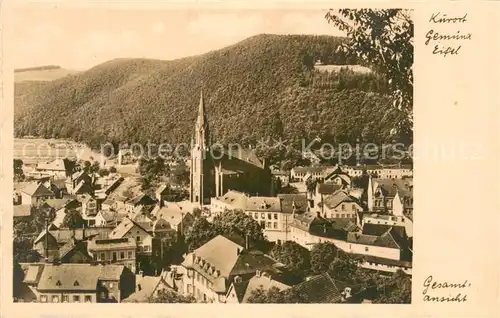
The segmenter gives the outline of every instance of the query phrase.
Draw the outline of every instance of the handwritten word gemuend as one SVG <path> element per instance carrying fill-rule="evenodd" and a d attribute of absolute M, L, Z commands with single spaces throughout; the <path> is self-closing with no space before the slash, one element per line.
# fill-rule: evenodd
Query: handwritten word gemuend
<path fill-rule="evenodd" d="M 441 290 L 457 290 L 466 289 L 470 287 L 471 283 L 466 280 L 460 283 L 444 282 L 433 281 L 432 275 L 426 278 L 423 284 L 424 288 L 422 293 L 424 296 L 423 300 L 427 302 L 467 302 L 467 295 L 463 292 L 458 292 L 453 295 L 450 293 L 446 296 L 431 295 L 431 293 L 437 293 Z"/>
<path fill-rule="evenodd" d="M 427 32 L 426 37 L 425 45 L 433 44 L 433 49 L 432 53 L 436 55 L 440 55 L 444 57 L 451 55 L 458 55 L 462 46 L 461 44 L 455 44 L 458 42 L 469 40 L 473 37 L 471 33 L 463 33 L 459 30 L 452 34 L 436 32 L 433 28 Z M 445 14 L 439 12 L 432 14 L 429 20 L 430 23 L 439 24 L 448 24 L 463 23 L 467 22 L 467 13 L 462 16 L 458 17 L 449 17 Z M 443 45 L 442 42 L 449 42 L 452 41 L 454 45 Z"/>

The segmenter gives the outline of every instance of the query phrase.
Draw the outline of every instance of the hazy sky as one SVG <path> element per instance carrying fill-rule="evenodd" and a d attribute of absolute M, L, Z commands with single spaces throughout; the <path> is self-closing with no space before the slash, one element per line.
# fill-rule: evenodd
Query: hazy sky
<path fill-rule="evenodd" d="M 289 34 L 318 34 L 341 35 L 339 31 L 324 19 L 326 11 L 320 10 L 237 10 L 204 9 L 200 10 L 175 9 L 149 10 L 133 10 L 74 8 L 50 6 L 27 6 L 16 10 L 13 23 L 13 33 L 15 37 L 14 62 L 16 68 L 53 64 L 70 69 L 85 69 L 114 58 L 123 57 L 139 57 L 163 59 L 171 59 L 198 54 L 223 47 L 260 33 Z"/>

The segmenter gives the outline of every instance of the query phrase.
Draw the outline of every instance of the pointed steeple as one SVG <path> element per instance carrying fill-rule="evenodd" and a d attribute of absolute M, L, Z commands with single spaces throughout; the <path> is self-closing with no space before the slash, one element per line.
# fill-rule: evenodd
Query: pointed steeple
<path fill-rule="evenodd" d="M 210 146 L 210 135 L 207 116 L 205 109 L 205 105 L 203 93 L 203 89 L 201 89 L 200 94 L 200 98 L 198 114 L 195 130 L 195 143 L 202 148 L 206 148 Z"/>

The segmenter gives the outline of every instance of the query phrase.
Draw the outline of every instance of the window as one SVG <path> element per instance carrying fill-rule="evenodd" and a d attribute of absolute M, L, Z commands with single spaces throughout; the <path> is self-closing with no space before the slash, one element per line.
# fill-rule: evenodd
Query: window
<path fill-rule="evenodd" d="M 272 218 L 272 217 L 271 213 L 267 213 L 268 219 L 271 220 Z"/>
<path fill-rule="evenodd" d="M 272 227 L 271 222 L 268 222 L 267 224 L 267 228 L 271 228 Z"/>
<path fill-rule="evenodd" d="M 278 218 L 278 214 L 276 213 L 274 213 L 274 219 L 277 220 Z"/>
<path fill-rule="evenodd" d="M 276 229 L 277 229 L 278 225 L 278 223 L 276 222 L 273 223 L 273 228 Z"/>
<path fill-rule="evenodd" d="M 79 304 L 80 300 L 80 296 L 76 295 L 74 296 L 73 297 L 73 302 L 78 302 Z"/>
<path fill-rule="evenodd" d="M 263 228 L 265 228 L 265 221 L 260 221 L 260 226 Z"/>
<path fill-rule="evenodd" d="M 261 219 L 265 219 L 265 213 L 261 213 Z"/>
<path fill-rule="evenodd" d="M 353 203 L 351 206 L 352 211 L 356 211 L 355 205 Z"/>
<path fill-rule="evenodd" d="M 136 236 L 136 240 L 138 244 L 141 240 L 141 237 L 140 236 Z"/>
<path fill-rule="evenodd" d="M 91 296 L 85 296 L 85 301 L 86 303 L 90 303 L 91 301 Z"/>
<path fill-rule="evenodd" d="M 144 251 L 147 252 L 150 250 L 149 246 L 147 245 L 145 246 L 144 247 Z"/>
<path fill-rule="evenodd" d="M 132 252 L 133 253 L 132 251 L 128 251 L 128 257 L 130 260 L 133 256 Z"/>
<path fill-rule="evenodd" d="M 254 214 L 254 218 L 257 219 L 258 219 L 258 214 L 256 211 Z"/>
<path fill-rule="evenodd" d="M 341 206 L 341 210 L 345 211 L 343 210 L 345 210 L 345 206 L 343 203 Z"/>
<path fill-rule="evenodd" d="M 100 259 L 103 261 L 105 261 L 106 260 L 105 253 L 101 253 L 100 255 Z"/>
<path fill-rule="evenodd" d="M 113 283 L 109 283 L 109 288 L 113 288 Z"/>
<path fill-rule="evenodd" d="M 369 248 L 367 247 L 365 247 L 365 252 L 368 252 L 369 250 Z"/>
<path fill-rule="evenodd" d="M 341 218 L 345 218 L 345 214 L 341 214 Z"/>
<path fill-rule="evenodd" d="M 120 252 L 120 258 L 123 259 L 125 258 L 125 252 L 121 251 L 123 252 Z"/>
<path fill-rule="evenodd" d="M 67 295 L 63 295 L 62 298 L 62 302 L 64 303 L 68 303 L 69 301 L 69 296 Z"/>
<path fill-rule="evenodd" d="M 112 261 L 116 261 L 117 260 L 117 256 L 116 252 L 113 252 L 112 255 Z"/>
<path fill-rule="evenodd" d="M 47 296 L 45 295 L 41 295 L 40 300 L 42 302 L 47 302 Z"/>

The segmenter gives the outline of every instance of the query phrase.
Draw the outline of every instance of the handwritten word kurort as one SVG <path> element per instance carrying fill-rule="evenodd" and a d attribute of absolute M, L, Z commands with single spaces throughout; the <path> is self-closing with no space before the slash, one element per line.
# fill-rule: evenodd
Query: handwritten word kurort
<path fill-rule="evenodd" d="M 463 292 L 453 292 L 456 290 L 460 290 L 469 288 L 472 285 L 466 280 L 460 283 L 452 282 L 442 282 L 434 281 L 432 275 L 426 278 L 423 285 L 424 287 L 423 293 L 424 297 L 423 300 L 427 302 L 467 302 L 467 294 Z M 452 293 L 448 293 L 448 296 L 439 296 L 431 295 L 432 292 L 438 292 L 438 290 L 452 290 Z"/>
<path fill-rule="evenodd" d="M 473 34 L 469 33 L 463 33 L 459 30 L 452 34 L 448 33 L 441 33 L 432 29 L 427 32 L 426 37 L 425 45 L 428 45 L 432 42 L 434 45 L 433 54 L 441 55 L 445 57 L 449 55 L 457 55 L 462 47 L 462 45 L 455 46 L 445 45 L 440 44 L 443 42 L 452 40 L 456 42 L 459 41 L 471 40 Z M 432 14 L 429 20 L 430 23 L 439 24 L 462 24 L 467 22 L 467 14 L 457 17 L 450 17 L 445 14 L 442 14 L 439 12 Z"/>

